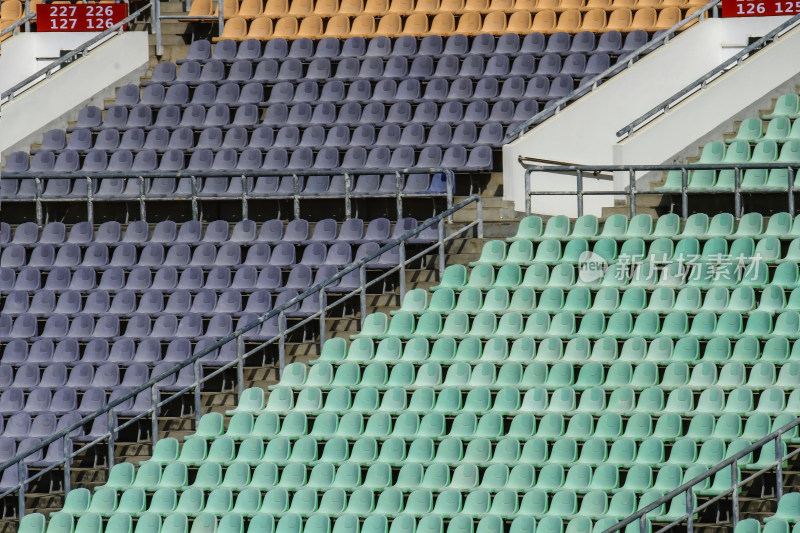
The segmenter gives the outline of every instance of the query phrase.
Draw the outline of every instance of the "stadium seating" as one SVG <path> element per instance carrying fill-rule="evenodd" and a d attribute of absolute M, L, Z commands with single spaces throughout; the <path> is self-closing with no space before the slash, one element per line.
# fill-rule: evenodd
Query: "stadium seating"
<path fill-rule="evenodd" d="M 800 163 L 800 121 L 794 120 L 799 117 L 800 96 L 789 93 L 778 98 L 772 112 L 760 117 L 751 117 L 742 122 L 735 136 L 723 142 L 716 141 L 706 144 L 697 163 Z M 782 191 L 791 186 L 796 187 L 800 185 L 797 175 L 790 184 L 788 169 L 749 169 L 742 172 L 740 178 L 740 187 L 742 191 L 756 192 Z M 714 191 L 733 191 L 735 184 L 734 170 L 695 170 L 688 173 L 688 189 L 693 192 Z M 682 178 L 680 171 L 670 171 L 663 187 L 657 189 L 666 192 L 680 191 Z"/>
<path fill-rule="evenodd" d="M 602 531 L 799 415 L 800 397 L 794 387 L 800 369 L 794 347 L 800 334 L 800 315 L 792 306 L 798 274 L 797 262 L 780 262 L 780 251 L 761 263 L 754 251 L 793 240 L 795 220 L 785 213 L 767 220 L 752 212 L 737 222 L 729 215 L 694 215 L 682 223 L 674 214 L 658 218 L 611 216 L 601 225 L 595 217 L 525 218 L 512 239 L 488 242 L 473 267 L 448 266 L 438 286 L 409 292 L 398 312 L 368 314 L 360 334 L 327 340 L 318 361 L 288 364 L 278 386 L 245 390 L 237 407 L 226 414 L 207 413 L 184 443 L 168 438 L 158 441 L 151 459 L 138 465 L 117 464 L 103 487 L 70 491 L 63 509 L 49 519 L 80 527 L 104 517 L 128 525 L 128 516 L 167 527 L 216 528 L 223 531 L 350 531 L 363 518 L 360 531 L 379 532 L 416 527 L 416 531 Z M 587 276 L 573 254 L 591 249 L 610 265 L 607 273 L 634 272 L 617 280 L 608 275 Z M 647 514 L 652 523 L 670 522 L 685 513 L 686 499 L 683 495 Z M 728 468 L 694 490 L 694 499 L 716 495 L 731 485 Z M 775 458 L 773 446 L 738 461 L 745 472 L 758 470 Z M 795 494 L 782 499 L 775 520 L 796 520 Z M 669 261 L 687 257 L 683 271 L 672 270 Z M 800 443 L 796 432 L 787 435 L 783 445 Z"/>
<path fill-rule="evenodd" d="M 124 227 L 116 222 L 105 222 L 95 231 L 91 224 L 81 222 L 68 229 L 63 223 L 53 222 L 40 229 L 32 222 L 19 224 L 12 233 L 5 222 L 0 229 L 0 347 L 0 462 L 59 430 L 160 373 L 316 284 L 335 275 L 340 269 L 378 250 L 382 245 L 416 227 L 416 220 L 405 218 L 393 224 L 387 219 L 348 219 L 341 226 L 331 218 L 316 223 L 312 233 L 306 220 L 256 222 L 245 220 L 231 226 L 225 221 L 213 221 L 205 227 L 199 222 L 160 222 L 151 230 L 145 222 L 133 222 Z M 143 412 L 152 404 L 148 391 L 115 409 L 115 415 L 129 417 Z M 49 465 L 63 458 L 63 442 L 51 444 L 46 454 L 33 454 L 26 462 L 31 466 Z M 191 365 L 172 378 L 161 382 L 159 390 L 167 392 L 179 390 L 195 381 Z M 244 336 L 247 343 L 267 340 L 279 333 L 279 323 L 273 318 Z M 236 359 L 236 349 L 216 350 L 201 360 L 204 367 L 220 367 Z M 313 298 L 288 310 L 289 319 L 307 317 L 319 310 L 319 299 Z M 91 440 L 107 432 L 105 416 L 90 428 L 74 432 L 76 440 Z M 358 271 L 326 289 L 333 294 L 347 293 L 359 285 Z M 369 264 L 370 270 L 386 269 L 399 263 L 397 250 L 383 254 Z M 419 235 L 412 242 L 425 242 L 431 231 Z"/>

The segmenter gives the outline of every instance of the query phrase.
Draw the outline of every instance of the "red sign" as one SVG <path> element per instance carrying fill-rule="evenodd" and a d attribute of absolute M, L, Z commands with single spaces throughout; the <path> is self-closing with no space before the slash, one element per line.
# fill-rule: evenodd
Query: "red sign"
<path fill-rule="evenodd" d="M 104 31 L 125 19 L 128 15 L 127 4 L 121 3 L 111 4 L 37 4 L 37 31 L 44 32 L 93 32 Z"/>
<path fill-rule="evenodd" d="M 774 16 L 797 15 L 800 11 L 800 1 L 796 0 L 723 0 L 722 5 L 722 17 L 755 17 Z"/>

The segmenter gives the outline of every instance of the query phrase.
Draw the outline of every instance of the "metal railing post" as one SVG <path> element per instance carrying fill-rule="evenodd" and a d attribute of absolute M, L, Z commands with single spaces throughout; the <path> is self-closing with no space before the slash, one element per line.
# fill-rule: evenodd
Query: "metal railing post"
<path fill-rule="evenodd" d="M 218 36 L 222 36 L 224 28 L 224 0 L 218 0 L 218 11 L 219 15 L 218 20 L 219 28 L 218 32 Z"/>
<path fill-rule="evenodd" d="M 583 216 L 584 210 L 584 202 L 583 191 L 582 174 L 583 174 L 581 170 L 576 170 L 576 187 L 577 209 L 577 213 L 578 217 Z"/>
<path fill-rule="evenodd" d="M 351 206 L 352 180 L 349 173 L 344 173 L 345 189 L 345 218 L 350 220 L 352 211 Z"/>
<path fill-rule="evenodd" d="M 191 195 L 192 217 L 193 220 L 200 220 L 199 214 L 198 197 L 197 199 L 198 193 L 197 176 L 191 176 Z"/>
<path fill-rule="evenodd" d="M 321 349 L 326 339 L 326 318 L 327 296 L 325 288 L 323 288 L 319 291 L 320 311 L 320 321 L 319 328 L 320 326 L 319 338 L 320 340 L 319 345 L 321 354 Z"/>
<path fill-rule="evenodd" d="M 115 432 L 116 426 L 113 411 L 109 410 L 106 414 L 107 414 L 107 423 L 109 430 L 109 437 L 107 453 L 108 454 L 107 461 L 108 466 L 109 470 L 114 466 L 115 462 L 115 443 L 116 437 Z"/>
<path fill-rule="evenodd" d="M 145 191 L 145 181 L 143 176 L 138 176 L 139 188 L 139 192 L 140 214 L 140 221 L 146 221 Z"/>
<path fill-rule="evenodd" d="M 286 363 L 286 359 L 285 348 L 286 336 L 285 332 L 287 328 L 287 320 L 285 312 L 281 311 L 279 314 L 279 331 L 281 332 L 280 336 L 279 345 L 279 377 L 283 377 L 282 376 Z"/>
<path fill-rule="evenodd" d="M 734 215 L 737 219 L 741 217 L 741 192 L 740 188 L 741 182 L 741 170 L 738 166 L 734 170 Z"/>
<path fill-rule="evenodd" d="M 402 218 L 403 208 L 401 193 L 402 189 L 402 178 L 400 172 L 395 171 L 396 180 L 395 185 L 396 202 L 397 216 L 397 220 L 400 220 Z"/>
<path fill-rule="evenodd" d="M 688 515 L 687 524 L 687 533 L 694 533 L 694 522 L 693 524 L 694 516 L 693 518 L 694 511 L 693 500 L 692 496 L 693 492 L 692 487 L 690 487 L 685 491 L 686 497 L 686 507 Z"/>
<path fill-rule="evenodd" d="M 300 200 L 299 202 L 300 188 L 299 177 L 297 174 L 293 174 L 293 196 L 294 194 L 293 202 L 294 218 L 295 220 L 300 218 Z"/>
<path fill-rule="evenodd" d="M 195 422 L 198 425 L 201 417 L 202 404 L 201 397 L 201 368 L 199 359 L 193 362 L 193 371 L 195 383 L 194 384 L 194 400 Z"/>
<path fill-rule="evenodd" d="M 24 13 L 27 18 L 30 14 L 31 16 L 30 4 L 30 0 L 25 0 L 24 7 L 25 5 Z M 25 23 L 25 32 L 30 32 L 30 19 L 28 19 Z"/>
<path fill-rule="evenodd" d="M 635 174 L 635 170 L 629 170 L 629 208 L 630 218 L 636 217 L 636 198 L 637 190 L 636 192 Z"/>
<path fill-rule="evenodd" d="M 158 440 L 159 433 L 158 420 L 158 400 L 159 396 L 157 387 L 154 385 L 151 389 L 152 414 L 151 419 L 151 431 L 152 433 L 151 438 L 153 447 L 155 446 Z"/>
<path fill-rule="evenodd" d="M 26 514 L 25 507 L 25 493 L 26 477 L 26 472 L 24 460 L 17 463 L 17 472 L 19 485 L 18 502 L 18 515 L 20 519 Z"/>
<path fill-rule="evenodd" d="M 400 268 L 399 272 L 400 298 L 401 302 L 402 302 L 406 292 L 406 254 L 405 241 L 401 241 L 399 247 L 399 262 Z"/>
<path fill-rule="evenodd" d="M 688 218 L 688 171 L 685 167 L 681 169 L 681 218 L 685 219 Z"/>
<path fill-rule="evenodd" d="M 237 363 L 237 398 L 241 398 L 242 393 L 244 386 L 244 340 L 242 335 L 239 335 L 236 339 Z"/>
<path fill-rule="evenodd" d="M 787 170 L 788 175 L 787 176 L 788 182 L 787 186 L 788 196 L 788 211 L 790 215 L 794 216 L 795 212 L 794 199 L 794 185 L 793 187 L 794 179 L 794 170 L 791 166 Z"/>
<path fill-rule="evenodd" d="M 64 463 L 64 492 L 65 494 L 71 490 L 71 467 L 72 445 L 71 439 L 68 435 L 63 438 L 63 451 L 65 460 Z M 108 465 L 110 470 L 112 465 Z"/>
<path fill-rule="evenodd" d="M 88 176 L 86 177 L 87 183 L 87 219 L 90 224 L 94 224 L 93 217 L 93 182 L 92 177 Z"/>
<path fill-rule="evenodd" d="M 248 189 L 246 176 L 242 175 L 241 177 L 242 199 L 242 219 L 245 220 L 249 219 L 249 212 L 247 191 Z"/>
<path fill-rule="evenodd" d="M 446 205 L 447 209 L 451 209 L 453 205 L 453 201 L 455 173 L 453 171 L 448 169 L 445 174 L 446 186 Z M 448 221 L 452 223 L 454 219 L 452 212 L 448 218 Z"/>
<path fill-rule="evenodd" d="M 775 455 L 777 463 L 776 470 L 776 503 L 779 503 L 783 493 L 783 455 L 781 434 L 775 437 Z"/>
<path fill-rule="evenodd" d="M 444 274 L 446 257 L 445 250 L 445 234 L 444 221 L 440 220 L 438 224 L 438 254 L 439 252 L 438 265 L 440 280 Z"/>
<path fill-rule="evenodd" d="M 477 218 L 478 226 L 477 224 L 478 238 L 484 238 L 484 229 L 483 206 L 483 201 L 482 197 L 478 196 L 476 202 L 477 214 Z"/>
<path fill-rule="evenodd" d="M 35 199 L 35 209 L 36 213 L 37 225 L 41 228 L 43 225 L 43 209 L 41 199 L 43 193 L 41 180 L 38 175 L 35 179 L 36 194 Z"/>
<path fill-rule="evenodd" d="M 359 270 L 359 276 L 360 315 L 360 327 L 363 328 L 365 320 L 367 307 L 366 302 L 366 265 L 362 265 Z"/>
<path fill-rule="evenodd" d="M 648 532 L 646 515 L 642 515 L 639 521 L 639 527 L 640 533 L 646 533 Z"/>
<path fill-rule="evenodd" d="M 164 51 L 163 49 L 161 21 L 160 14 L 160 0 L 151 0 L 151 16 L 152 24 L 155 30 L 156 48 L 156 56 L 162 56 Z"/>
<path fill-rule="evenodd" d="M 532 170 L 527 168 L 524 175 L 525 197 L 525 215 L 530 217 L 531 213 L 531 190 L 530 177 Z"/>
<path fill-rule="evenodd" d="M 733 488 L 732 497 L 732 505 L 731 516 L 734 529 L 738 523 L 739 519 L 739 469 L 738 462 L 733 462 L 731 466 L 731 487 Z"/>

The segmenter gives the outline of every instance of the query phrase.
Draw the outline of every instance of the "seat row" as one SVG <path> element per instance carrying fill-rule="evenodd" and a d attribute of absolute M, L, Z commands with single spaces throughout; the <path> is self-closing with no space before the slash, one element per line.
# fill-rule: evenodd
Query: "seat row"
<path fill-rule="evenodd" d="M 624 36 L 619 32 L 606 32 L 599 35 L 586 31 L 573 35 L 563 31 L 549 35 L 534 32 L 523 35 L 508 33 L 497 38 L 487 34 L 478 35 L 472 38 L 462 34 L 456 34 L 446 38 L 434 35 L 425 37 L 420 40 L 410 36 L 400 37 L 393 40 L 387 37 L 376 37 L 368 40 L 361 37 L 353 37 L 346 39 L 326 38 L 316 41 L 309 39 L 297 39 L 290 42 L 285 39 L 271 39 L 263 43 L 255 39 L 249 39 L 239 43 L 232 40 L 221 40 L 213 48 L 208 40 L 196 40 L 191 44 L 186 57 L 176 62 L 193 61 L 204 63 L 210 60 L 220 60 L 226 63 L 233 63 L 238 60 L 276 59 L 280 62 L 287 58 L 296 58 L 307 62 L 316 57 L 324 57 L 334 60 L 352 57 L 430 56 L 435 57 L 446 55 L 462 56 L 477 55 L 487 56 L 497 54 L 513 56 L 519 54 L 531 54 L 539 56 L 549 53 L 604 53 L 614 56 L 624 55 L 641 47 L 649 40 L 645 31 L 632 32 Z M 175 68 L 163 67 L 169 68 L 174 76 Z"/>
<path fill-rule="evenodd" d="M 153 289 L 166 293 L 183 290 L 194 293 L 204 289 L 219 291 L 226 289 L 253 291 L 257 289 L 278 290 L 286 301 L 292 298 L 288 295 L 297 289 L 279 290 L 284 287 L 281 268 L 275 265 L 266 266 L 259 271 L 254 266 L 248 265 L 232 273 L 228 267 L 214 267 L 205 274 L 201 267 L 190 266 L 179 271 L 174 267 L 153 268 L 136 266 L 127 273 L 120 267 L 112 267 L 102 271 L 99 280 L 93 267 L 79 267 L 73 271 L 66 267 L 55 267 L 44 274 L 34 267 L 23 267 L 16 275 L 14 269 L 0 268 L 0 292 L 8 293 L 21 291 L 28 292 L 41 290 L 61 292 L 66 291 L 93 291 L 97 289 L 110 292 L 130 291 L 141 292 Z M 336 282 L 325 287 L 328 292 L 349 292 L 360 287 L 359 269 L 355 269 Z M 369 265 L 369 269 L 384 269 L 396 266 L 396 254 L 382 255 Z M 37 304 L 34 310 L 47 308 L 54 300 L 54 295 L 48 292 L 41 295 L 41 305 Z M 327 265 L 322 267 L 323 275 L 334 275 L 333 266 Z M 371 253 L 378 250 L 378 245 L 373 243 L 373 248 L 366 253 Z M 122 302 L 131 302 L 131 296 L 124 296 Z M 393 263 L 382 263 L 384 259 L 394 259 Z M 302 271 L 298 270 L 297 275 L 307 279 Z M 185 302 L 186 295 L 175 297 Z M 98 300 L 104 300 L 104 295 L 97 295 Z M 22 297 L 14 296 L 15 304 Z M 354 260 L 360 260 L 358 255 Z"/>
<path fill-rule="evenodd" d="M 704 295 L 698 287 L 687 287 L 677 290 L 671 287 L 659 287 L 648 294 L 644 289 L 637 287 L 621 290 L 615 287 L 603 287 L 593 293 L 587 286 L 568 289 L 557 287 L 546 288 L 537 294 L 532 288 L 521 288 L 511 291 L 505 288 L 491 288 L 485 293 L 474 287 L 463 288 L 458 295 L 451 289 L 442 289 L 433 293 L 428 302 L 428 294 L 415 289 L 404 301 L 400 311 L 420 315 L 427 311 L 448 314 L 455 312 L 465 312 L 473 316 L 483 311 L 498 314 L 509 312 L 530 313 L 534 311 L 558 312 L 567 311 L 578 314 L 594 311 L 609 313 L 616 311 L 627 311 L 637 314 L 649 311 L 664 314 L 674 311 L 690 313 L 709 311 L 720 313 L 731 311 L 742 313 L 764 312 L 772 314 L 787 310 L 800 311 L 800 291 L 794 289 L 787 295 L 783 286 L 765 285 L 758 297 L 753 287 L 739 287 L 731 291 L 722 287 L 710 288 Z"/>
<path fill-rule="evenodd" d="M 75 520 L 71 515 L 59 512 L 52 515 L 48 526 L 43 514 L 33 513 L 21 518 L 20 533 L 54 533 L 65 529 L 77 533 L 127 533 L 131 531 L 142 533 L 155 530 L 165 533 L 207 533 L 214 530 L 223 533 L 256 533 L 266 531 L 280 533 L 301 533 L 305 525 L 300 515 L 288 514 L 279 519 L 267 514 L 255 515 L 251 518 L 231 512 L 217 520 L 216 516 L 203 514 L 195 520 L 185 514 L 173 512 L 162 519 L 161 515 L 154 513 L 143 513 L 137 520 L 130 515 L 121 513 L 110 518 L 104 529 L 102 517 L 96 514 L 87 514 Z M 365 533 L 389 533 L 391 523 L 398 522 L 397 531 L 412 527 L 422 533 L 436 533 L 446 531 L 440 517 L 433 517 L 420 521 L 422 526 L 418 528 L 414 517 L 402 516 L 391 520 L 385 516 L 374 514 L 366 517 L 360 528 Z M 553 527 L 560 532 L 566 527 L 568 533 L 579 533 L 584 532 L 601 533 L 617 521 L 612 518 L 597 520 L 592 529 L 592 520 L 581 517 L 571 520 L 566 526 L 560 517 L 546 517 L 538 522 L 544 522 L 540 529 Z M 475 527 L 466 531 L 481 533 L 490 533 L 504 527 L 504 519 L 496 516 L 485 516 L 474 524 L 471 517 L 468 522 L 452 520 L 453 527 L 447 529 L 447 533 L 460 533 L 469 525 Z M 312 520 L 312 524 L 305 530 L 309 533 L 316 530 L 315 522 L 327 531 L 333 521 L 332 532 L 337 533 L 347 533 L 360 526 L 353 522 L 356 517 L 352 515 L 344 515 L 336 518 L 326 516 L 327 526 L 319 519 Z M 518 517 L 510 521 L 510 533 L 529 533 L 535 527 L 536 521 L 530 517 Z M 650 533 L 651 527 L 648 519 L 646 532 Z"/>
<path fill-rule="evenodd" d="M 684 17 L 680 7 L 669 6 L 658 10 L 649 6 L 632 10 L 626 7 L 611 9 L 595 8 L 584 12 L 578 9 L 570 9 L 559 12 L 550 9 L 538 10 L 533 16 L 529 10 L 513 11 L 508 15 L 504 12 L 493 12 L 482 17 L 477 11 L 458 14 L 443 12 L 436 14 L 413 13 L 404 17 L 393 12 L 377 17 L 366 14 L 351 16 L 338 14 L 328 17 L 312 15 L 301 18 L 286 16 L 274 19 L 263 16 L 255 19 L 248 25 L 248 19 L 239 16 L 229 19 L 221 36 L 211 40 L 231 40 L 242 41 L 250 39 L 266 40 L 277 38 L 290 40 L 308 38 L 314 39 L 333 38 L 415 37 L 463 35 L 474 36 L 482 34 L 501 35 L 508 33 L 525 34 L 532 32 L 551 34 L 559 32 L 578 33 L 584 31 L 600 32 L 611 31 L 625 32 L 640 31 L 653 32 L 667 30 L 679 22 Z"/>
<path fill-rule="evenodd" d="M 10 421 L 13 416 L 26 414 L 31 415 L 50 413 L 60 417 L 69 414 L 75 414 L 80 415 L 78 419 L 106 405 L 107 387 L 74 387 L 60 386 L 54 388 L 42 387 L 34 388 L 27 392 L 27 399 L 25 395 L 26 391 L 20 388 L 6 388 L 0 397 L 0 412 Z M 26 436 L 25 430 L 32 422 L 21 415 L 15 424 L 21 429 L 13 436 Z M 132 390 L 126 387 L 115 387 L 111 392 L 111 402 Z M 116 414 L 127 414 L 131 409 L 133 400 L 112 409 Z M 136 402 L 146 405 L 150 402 L 149 391 L 145 392 L 136 398 Z M 162 367 L 156 373 L 160 372 L 167 367 Z M 185 381 L 185 376 L 181 376 L 181 381 Z"/>
<path fill-rule="evenodd" d="M 702 344 L 698 338 L 682 336 L 676 340 L 666 337 L 658 337 L 650 341 L 640 337 L 629 338 L 620 344 L 620 340 L 609 335 L 594 340 L 578 337 L 566 341 L 557 337 L 544 338 L 538 344 L 531 338 L 510 339 L 495 337 L 484 341 L 476 337 L 468 337 L 457 341 L 449 336 L 432 341 L 421 337 L 410 339 L 404 346 L 398 338 L 388 337 L 375 344 L 371 338 L 363 337 L 356 339 L 349 350 L 332 339 L 326 341 L 320 358 L 312 362 L 312 366 L 323 362 L 335 365 L 347 362 L 362 364 L 370 362 L 382 362 L 386 364 L 434 362 L 445 365 L 461 362 L 472 364 L 489 361 L 499 364 L 513 362 L 528 364 L 534 361 L 549 363 L 563 361 L 578 365 L 590 362 L 610 364 L 616 361 L 627 361 L 632 363 L 651 362 L 661 365 L 668 365 L 674 362 L 684 362 L 692 365 L 704 362 L 723 363 L 729 361 L 751 363 L 760 360 L 781 364 L 800 360 L 800 344 L 781 337 L 773 337 L 766 340 L 762 349 L 760 339 L 750 336 L 732 340 L 727 337 L 715 337 Z"/>
<path fill-rule="evenodd" d="M 721 213 L 710 217 L 704 213 L 691 214 L 684 222 L 675 213 L 659 216 L 655 220 L 649 215 L 638 215 L 632 218 L 617 214 L 609 216 L 605 221 L 601 231 L 596 215 L 586 215 L 579 217 L 573 226 L 568 217 L 561 215 L 549 218 L 546 223 L 537 215 L 528 216 L 521 220 L 515 236 L 506 240 L 510 242 L 521 240 L 540 241 L 550 239 L 568 240 L 577 238 L 589 240 L 606 238 L 619 239 L 640 238 L 647 240 L 666 238 L 677 240 L 692 238 L 703 240 L 719 237 L 730 239 L 741 237 L 776 237 L 780 239 L 793 239 L 800 236 L 800 223 L 795 223 L 794 217 L 787 213 L 777 213 L 769 216 L 766 228 L 764 226 L 765 220 L 761 213 L 752 212 L 742 216 L 738 223 L 731 213 Z"/>
<path fill-rule="evenodd" d="M 32 340 L 38 338 L 52 339 L 73 338 L 88 342 L 94 338 L 122 338 L 143 339 L 152 335 L 167 341 L 181 337 L 196 340 L 202 337 L 221 338 L 234 332 L 234 318 L 228 314 L 215 314 L 206 325 L 201 314 L 186 314 L 179 318 L 174 315 L 163 315 L 151 318 L 147 315 L 132 315 L 126 324 L 118 315 L 103 315 L 99 317 L 92 315 L 51 315 L 40 329 L 35 315 L 22 314 L 13 319 L 13 326 L 11 317 L 3 316 L 0 325 L 0 339 L 6 341 L 22 338 Z M 260 328 L 256 328 L 244 334 L 245 339 L 266 339 L 271 338 L 279 333 L 277 314 L 274 319 L 264 322 Z M 260 315 L 253 313 L 245 313 L 236 320 L 236 330 L 256 320 Z M 320 309 L 317 303 L 297 312 L 300 316 L 309 315 Z M 286 292 L 286 302 L 298 293 Z"/>
<path fill-rule="evenodd" d="M 172 63 L 163 63 L 153 80 L 143 87 L 169 87 L 185 85 L 195 87 L 192 96 L 193 103 L 212 104 L 217 95 L 216 90 L 222 91 L 223 103 L 262 103 L 265 95 L 247 82 L 263 84 L 261 89 L 267 89 L 269 102 L 283 101 L 271 96 L 280 82 L 321 84 L 334 77 L 333 82 L 388 81 L 412 78 L 414 83 L 407 83 L 417 93 L 426 87 L 422 81 L 451 81 L 460 83 L 459 92 L 466 92 L 466 83 L 493 77 L 502 79 L 518 76 L 528 78 L 534 75 L 552 78 L 559 74 L 567 74 L 579 79 L 601 73 L 609 66 L 610 56 L 606 53 L 573 52 L 566 56 L 553 52 L 542 55 L 524 54 L 513 56 L 502 54 L 488 56 L 469 55 L 462 60 L 456 55 L 441 56 L 436 60 L 429 56 L 392 56 L 384 62 L 383 58 L 368 56 L 362 59 L 344 58 L 334 64 L 330 58 L 313 58 L 307 65 L 297 58 L 286 58 L 280 64 L 274 59 L 238 59 L 227 68 L 222 60 L 213 59 L 206 62 L 190 61 L 181 64 L 177 71 Z M 159 89 L 150 89 L 148 93 L 142 92 L 142 104 L 154 99 L 156 105 L 163 104 L 157 101 Z M 138 93 L 126 88 L 122 94 L 124 105 L 131 106 Z M 190 102 L 178 97 L 187 90 L 179 87 L 178 94 L 171 94 L 171 99 L 183 105 Z M 428 99 L 445 99 L 438 95 L 431 95 Z M 343 101 L 342 97 L 334 99 L 329 97 L 329 101 Z M 309 97 L 306 88 L 300 95 Z M 330 87 L 334 89 L 340 84 L 332 83 Z M 240 101 L 243 94 L 247 101 Z M 244 93 L 236 91 L 239 86 Z"/>
<path fill-rule="evenodd" d="M 760 163 L 784 163 L 797 166 L 800 162 L 800 139 L 787 140 L 779 150 L 777 140 L 760 140 L 751 153 L 749 141 L 737 140 L 724 151 L 722 143 L 710 143 L 705 146 L 699 164 L 722 163 L 726 164 L 745 163 L 751 164 Z M 783 168 L 777 169 L 745 169 L 740 172 L 739 185 L 744 190 L 757 190 L 784 189 L 795 184 L 795 179 L 790 180 L 789 170 Z M 713 191 L 734 190 L 736 183 L 736 171 L 732 169 L 723 170 L 694 170 L 689 172 L 688 177 L 687 188 L 692 191 Z M 664 186 L 658 189 L 666 191 L 680 190 L 682 186 L 682 171 L 674 170 L 669 172 Z"/>
<path fill-rule="evenodd" d="M 727 311 L 720 315 L 710 311 L 702 311 L 690 319 L 686 313 L 674 311 L 666 315 L 662 321 L 657 312 L 646 312 L 634 317 L 629 311 L 615 311 L 606 320 L 605 313 L 592 311 L 580 316 L 566 310 L 553 315 L 547 312 L 535 311 L 526 317 L 517 312 L 503 314 L 499 320 L 493 312 L 482 312 L 471 318 L 464 312 L 453 312 L 444 319 L 439 312 L 426 312 L 417 320 L 410 314 L 396 315 L 390 325 L 383 314 L 368 315 L 361 333 L 351 337 L 355 338 L 364 337 L 379 340 L 389 336 L 408 340 L 417 337 L 434 340 L 443 337 L 450 337 L 460 340 L 468 337 L 516 339 L 520 338 L 541 339 L 552 338 L 567 339 L 583 337 L 593 339 L 608 337 L 619 339 L 639 338 L 644 339 L 663 337 L 678 339 L 685 336 L 707 339 L 722 337 L 734 339 L 752 336 L 758 338 L 783 337 L 794 339 L 800 338 L 800 314 L 795 311 L 785 311 L 773 317 L 768 313 L 755 313 L 744 316 L 737 312 Z"/>
<path fill-rule="evenodd" d="M 232 225 L 223 219 L 210 222 L 204 227 L 200 221 L 187 221 L 179 224 L 171 220 L 160 221 L 151 228 L 145 221 L 134 221 L 124 225 L 114 221 L 103 222 L 97 229 L 89 222 L 80 222 L 72 226 L 67 234 L 67 226 L 60 222 L 49 222 L 40 231 L 35 222 L 23 222 L 12 232 L 11 227 L 5 222 L 0 223 L 0 243 L 33 247 L 44 244 L 58 245 L 68 243 L 86 246 L 93 242 L 113 246 L 123 242 L 143 247 L 148 243 L 168 245 L 175 243 L 195 245 L 202 242 L 219 243 L 229 242 L 242 244 L 255 243 L 277 244 L 282 241 L 294 243 L 327 242 L 337 240 L 356 243 L 367 242 L 386 242 L 400 237 L 417 226 L 416 219 L 406 217 L 392 223 L 388 218 L 378 218 L 368 221 L 358 218 L 346 219 L 340 224 L 333 219 L 324 219 L 314 223 L 314 231 L 307 219 L 295 219 L 286 223 L 276 218 L 259 223 L 252 220 L 242 220 Z"/>
<path fill-rule="evenodd" d="M 40 339 L 29 343 L 24 339 L 12 340 L 5 345 L 0 363 L 16 367 L 27 364 L 49 365 L 54 364 L 63 364 L 69 367 L 82 363 L 101 364 L 109 361 L 123 367 L 137 363 L 156 364 L 164 362 L 173 364 L 182 362 L 190 356 L 208 348 L 215 341 L 201 340 L 193 344 L 190 339 L 182 338 L 174 339 L 162 345 L 161 340 L 153 338 L 138 339 L 120 339 L 110 342 L 106 339 L 96 338 L 81 346 L 76 339 L 65 339 L 55 342 L 51 339 Z M 233 343 L 229 343 L 202 358 L 203 365 L 210 365 L 235 358 Z"/>
<path fill-rule="evenodd" d="M 795 262 L 800 260 L 800 239 L 792 239 L 784 251 L 780 239 L 774 236 L 764 237 L 735 237 L 729 242 L 725 237 L 714 237 L 702 242 L 694 236 L 676 241 L 669 238 L 658 238 L 652 241 L 645 241 L 638 237 L 624 239 L 602 238 L 592 242 L 580 237 L 565 242 L 558 239 L 545 239 L 536 243 L 526 240 L 514 241 L 510 245 L 498 240 L 485 243 L 479 260 L 469 264 L 473 267 L 482 264 L 501 266 L 509 263 L 529 266 L 533 263 L 556 264 L 563 262 L 577 264 L 588 262 L 592 259 L 591 252 L 607 263 L 621 262 L 629 264 L 649 261 L 662 264 L 674 261 L 684 263 L 712 262 L 719 263 L 735 260 L 744 263 L 759 261 L 770 262 L 790 261 Z"/>
<path fill-rule="evenodd" d="M 331 265 L 342 268 L 353 261 L 353 250 L 355 246 L 357 256 L 363 256 L 371 243 L 354 244 L 349 242 L 334 242 L 328 247 L 324 242 L 314 241 L 307 244 L 301 254 L 297 253 L 301 245 L 283 241 L 272 248 L 267 243 L 257 243 L 242 250 L 242 245 L 235 243 L 225 243 L 218 247 L 213 243 L 201 243 L 193 249 L 186 243 L 167 245 L 156 243 L 147 244 L 139 250 L 131 243 L 122 243 L 110 249 L 107 244 L 93 243 L 82 250 L 79 245 L 70 243 L 59 245 L 43 244 L 29 249 L 30 253 L 21 245 L 8 245 L 0 255 L 0 267 L 16 269 L 34 266 L 42 271 L 57 267 L 92 267 L 101 271 L 108 268 L 118 267 L 129 269 L 137 266 L 148 267 L 172 266 L 181 269 L 192 266 L 210 269 L 217 267 L 227 267 L 235 270 L 250 265 L 254 267 L 272 265 L 298 270 L 296 275 L 311 276 L 310 268 Z"/>

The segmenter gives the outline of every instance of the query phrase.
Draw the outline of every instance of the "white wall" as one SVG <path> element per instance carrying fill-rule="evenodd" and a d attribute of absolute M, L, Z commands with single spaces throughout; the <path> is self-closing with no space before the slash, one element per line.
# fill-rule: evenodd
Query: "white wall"
<path fill-rule="evenodd" d="M 116 88 L 126 83 L 136 83 L 146 71 L 149 59 L 148 36 L 147 32 L 126 32 L 97 47 L 85 57 L 72 63 L 55 73 L 50 79 L 37 84 L 0 108 L 0 153 L 5 156 L 12 151 L 26 148 L 38 139 L 46 129 L 65 128 L 70 120 L 75 120 L 80 109 L 88 105 L 97 105 L 102 107 L 104 98 L 113 97 Z M 2 58 L 6 57 L 5 46 Z"/>
<path fill-rule="evenodd" d="M 78 32 L 22 32 L 3 42 L 2 49 L 3 53 L 0 57 L 0 70 L 3 74 L 0 78 L 0 94 L 19 83 L 59 58 L 66 51 L 70 51 L 99 34 L 95 32 L 90 33 Z"/>
<path fill-rule="evenodd" d="M 524 211 L 524 171 L 517 157 L 531 157 L 577 164 L 609 165 L 614 163 L 614 147 L 617 142 L 616 132 L 641 115 L 682 89 L 748 44 L 748 37 L 763 35 L 788 17 L 766 17 L 762 18 L 708 19 L 697 24 L 611 79 L 518 139 L 503 147 L 504 199 L 514 200 L 517 211 Z M 544 214 L 576 214 L 575 200 L 564 196 L 533 199 L 534 211 Z M 575 190 L 574 177 L 540 174 L 534 180 L 534 190 Z M 586 213 L 600 214 L 603 206 L 613 205 L 613 198 L 596 196 L 586 198 Z M 595 184 L 588 180 L 584 186 L 588 190 Z M 603 190 L 611 184 L 604 181 Z"/>

